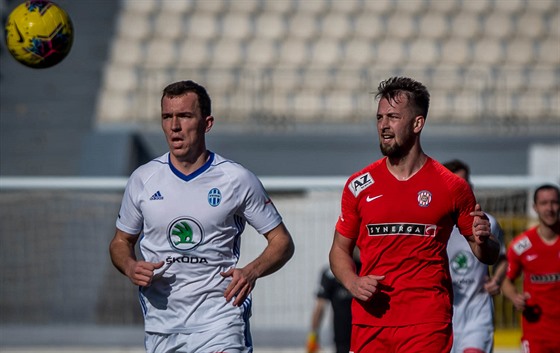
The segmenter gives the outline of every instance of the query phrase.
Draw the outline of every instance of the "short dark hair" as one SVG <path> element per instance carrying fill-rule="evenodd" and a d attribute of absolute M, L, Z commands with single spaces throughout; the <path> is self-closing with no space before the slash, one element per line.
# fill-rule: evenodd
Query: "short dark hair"
<path fill-rule="evenodd" d="M 383 81 L 379 84 L 377 93 L 375 97 L 379 99 L 384 98 L 388 100 L 394 100 L 398 99 L 399 95 L 404 94 L 408 99 L 408 101 L 412 108 L 415 114 L 424 116 L 425 119 L 427 116 L 429 107 L 430 95 L 426 87 L 421 83 L 411 78 L 405 77 L 392 77 Z"/>
<path fill-rule="evenodd" d="M 165 97 L 176 97 L 181 96 L 189 92 L 196 93 L 198 98 L 198 103 L 203 117 L 211 116 L 211 100 L 205 88 L 195 82 L 190 80 L 185 81 L 180 81 L 170 84 L 164 88 L 161 100 Z"/>
<path fill-rule="evenodd" d="M 452 172 L 455 173 L 461 170 L 464 170 L 469 177 L 470 175 L 470 169 L 468 165 L 464 162 L 460 160 L 456 159 L 443 163 L 444 168 L 445 167 Z"/>
<path fill-rule="evenodd" d="M 560 199 L 560 189 L 556 186 L 552 184 L 544 184 L 540 186 L 534 191 L 533 198 L 533 202 L 536 203 L 537 201 L 537 196 L 540 191 L 545 190 L 555 190 L 557 194 L 557 195 Z"/>

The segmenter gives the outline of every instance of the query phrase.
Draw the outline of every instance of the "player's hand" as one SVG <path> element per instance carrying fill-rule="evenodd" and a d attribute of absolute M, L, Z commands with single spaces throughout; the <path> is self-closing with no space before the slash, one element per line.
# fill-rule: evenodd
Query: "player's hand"
<path fill-rule="evenodd" d="M 512 302 L 515 308 L 519 311 L 524 311 L 527 306 L 527 300 L 531 298 L 530 297 L 529 293 L 518 293 L 512 298 Z"/>
<path fill-rule="evenodd" d="M 476 203 L 475 210 L 469 214 L 474 217 L 472 228 L 473 235 L 475 240 L 476 244 L 480 245 L 485 243 L 487 239 L 491 236 L 491 231 L 489 219 L 486 215 L 482 210 L 480 205 Z"/>
<path fill-rule="evenodd" d="M 232 268 L 227 271 L 219 273 L 225 278 L 229 277 L 233 278 L 224 293 L 226 301 L 230 302 L 234 297 L 233 305 L 238 306 L 242 304 L 252 291 L 255 285 L 257 277 L 256 275 L 253 275 L 243 268 Z"/>
<path fill-rule="evenodd" d="M 162 261 L 155 263 L 143 261 L 133 261 L 126 272 L 127 275 L 132 282 L 136 285 L 145 287 L 150 285 L 154 276 L 154 271 L 161 268 L 164 264 L 164 261 Z"/>
<path fill-rule="evenodd" d="M 356 280 L 351 283 L 348 289 L 353 296 L 357 299 L 363 301 L 369 301 L 378 290 L 379 282 L 385 278 L 385 276 L 373 275 L 366 275 L 368 276 L 356 277 Z"/>
<path fill-rule="evenodd" d="M 484 284 L 484 288 L 486 292 L 493 296 L 500 294 L 501 290 L 500 289 L 500 285 L 496 279 L 494 278 L 487 278 L 487 280 Z"/>
<path fill-rule="evenodd" d="M 320 348 L 319 344 L 319 340 L 317 334 L 314 332 L 310 332 L 308 336 L 307 345 L 307 353 L 315 353 L 319 352 L 319 348 Z"/>

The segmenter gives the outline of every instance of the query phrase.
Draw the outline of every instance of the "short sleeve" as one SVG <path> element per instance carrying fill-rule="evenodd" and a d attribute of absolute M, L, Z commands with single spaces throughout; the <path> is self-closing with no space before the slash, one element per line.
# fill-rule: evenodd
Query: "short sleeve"
<path fill-rule="evenodd" d="M 116 223 L 116 227 L 123 232 L 133 235 L 137 235 L 142 231 L 143 225 L 143 218 L 138 201 L 138 196 L 141 192 L 143 188 L 142 182 L 135 172 L 133 173 L 129 179 L 126 186 L 121 204 L 121 205 Z"/>
<path fill-rule="evenodd" d="M 336 231 L 347 238 L 355 239 L 359 236 L 359 231 L 360 221 L 357 210 L 357 199 L 352 193 L 349 188 L 349 184 L 352 178 L 350 178 L 347 182 L 344 189 L 342 193 L 341 202 L 341 212 L 337 221 L 336 226 Z"/>

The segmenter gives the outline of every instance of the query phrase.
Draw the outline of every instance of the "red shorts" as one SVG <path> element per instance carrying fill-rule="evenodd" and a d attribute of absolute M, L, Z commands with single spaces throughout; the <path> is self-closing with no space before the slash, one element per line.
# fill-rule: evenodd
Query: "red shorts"
<path fill-rule="evenodd" d="M 429 323 L 397 327 L 387 327 L 356 325 L 352 325 L 351 344 L 351 353 L 372 353 L 376 352 L 385 353 L 424 353 L 429 352 L 448 353 L 451 351 L 453 340 L 452 323 Z"/>
<path fill-rule="evenodd" d="M 522 345 L 522 353 L 556 353 L 560 352 L 560 340 L 550 341 L 545 341 L 528 338 L 524 336 L 521 341 Z"/>

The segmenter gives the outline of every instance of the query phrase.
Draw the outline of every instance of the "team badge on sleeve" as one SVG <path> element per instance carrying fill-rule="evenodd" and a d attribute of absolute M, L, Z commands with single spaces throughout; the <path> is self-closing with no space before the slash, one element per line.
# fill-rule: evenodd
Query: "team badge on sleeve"
<path fill-rule="evenodd" d="M 371 173 L 366 173 L 357 177 L 351 181 L 348 185 L 349 189 L 356 198 L 360 193 L 361 191 L 374 184 L 374 181 L 370 174 Z"/>

